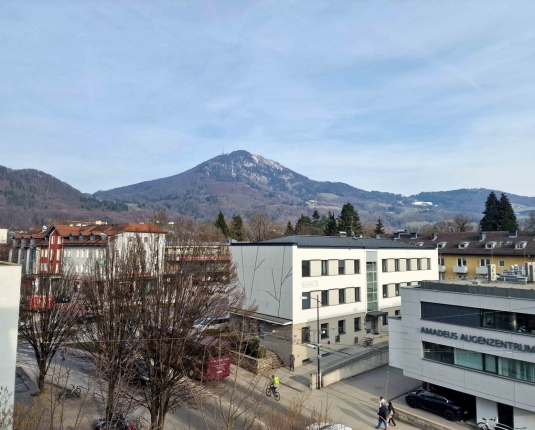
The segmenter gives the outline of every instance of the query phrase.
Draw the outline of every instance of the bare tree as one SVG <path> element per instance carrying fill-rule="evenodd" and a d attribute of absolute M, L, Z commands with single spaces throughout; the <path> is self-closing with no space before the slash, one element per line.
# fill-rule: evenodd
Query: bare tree
<path fill-rule="evenodd" d="M 257 212 L 250 217 L 248 221 L 247 236 L 251 242 L 260 242 L 269 238 L 270 234 L 270 226 L 271 222 L 269 216 L 264 212 Z"/>
<path fill-rule="evenodd" d="M 524 224 L 524 230 L 528 231 L 529 230 L 535 230 L 535 211 L 530 211 L 527 218 L 525 219 Z"/>
<path fill-rule="evenodd" d="M 80 306 L 79 296 L 73 293 L 73 285 L 70 274 L 65 272 L 38 275 L 31 288 L 23 288 L 21 292 L 21 305 L 19 313 L 19 339 L 30 346 L 33 350 L 39 371 L 38 388 L 43 391 L 46 376 L 53 358 L 59 349 L 67 342 L 74 338 L 76 333 L 76 323 L 82 310 Z"/>
<path fill-rule="evenodd" d="M 453 219 L 452 223 L 454 227 L 454 231 L 457 232 L 468 232 L 473 230 L 473 228 L 471 220 L 467 217 L 462 215 L 459 215 Z"/>

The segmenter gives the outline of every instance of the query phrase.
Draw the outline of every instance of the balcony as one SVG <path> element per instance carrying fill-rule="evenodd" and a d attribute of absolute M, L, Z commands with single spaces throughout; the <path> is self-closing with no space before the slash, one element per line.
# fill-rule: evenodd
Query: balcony
<path fill-rule="evenodd" d="M 459 274 L 467 274 L 468 272 L 468 268 L 465 266 L 453 266 L 453 272 Z"/>
<path fill-rule="evenodd" d="M 488 273 L 488 268 L 486 267 L 477 267 L 476 270 L 476 274 L 481 275 L 487 275 Z"/>
<path fill-rule="evenodd" d="M 444 265 L 439 265 L 438 268 L 439 273 L 442 273 L 446 272 L 446 266 Z"/>

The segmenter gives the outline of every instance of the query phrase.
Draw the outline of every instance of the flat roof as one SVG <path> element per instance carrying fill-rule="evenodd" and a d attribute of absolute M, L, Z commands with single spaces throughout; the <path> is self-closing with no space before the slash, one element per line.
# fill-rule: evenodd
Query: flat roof
<path fill-rule="evenodd" d="M 302 248 L 349 248 L 372 249 L 408 249 L 413 250 L 424 249 L 428 250 L 435 249 L 435 246 L 420 246 L 410 243 L 406 243 L 389 239 L 383 239 L 354 237 L 323 236 L 301 235 L 295 235 L 272 239 L 256 243 L 246 243 L 244 242 L 232 243 L 231 246 L 288 245 L 296 245 Z"/>
<path fill-rule="evenodd" d="M 452 280 L 434 281 L 422 281 L 419 285 L 412 288 L 445 292 L 460 293 L 479 295 L 535 300 L 535 283 L 521 284 L 499 281 L 493 282 L 472 280 L 474 281 L 450 279 Z"/>
<path fill-rule="evenodd" d="M 259 313 L 255 312 L 251 312 L 236 310 L 229 312 L 232 314 L 240 315 L 244 316 L 248 318 L 255 319 L 274 324 L 279 325 L 286 326 L 292 324 L 292 320 Z"/>

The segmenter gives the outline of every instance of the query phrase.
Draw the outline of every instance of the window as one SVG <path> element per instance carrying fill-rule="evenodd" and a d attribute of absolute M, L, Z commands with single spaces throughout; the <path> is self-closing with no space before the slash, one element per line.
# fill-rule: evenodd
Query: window
<path fill-rule="evenodd" d="M 360 302 L 361 300 L 360 287 L 356 287 L 355 290 L 355 302 Z"/>
<path fill-rule="evenodd" d="M 61 237 L 58 237 L 58 244 L 61 244 L 62 242 Z"/>
<path fill-rule="evenodd" d="M 417 259 L 417 270 L 422 270 L 421 263 L 421 259 Z"/>
<path fill-rule="evenodd" d="M 400 296 L 400 285 L 401 284 L 397 283 L 395 285 L 395 296 Z"/>
<path fill-rule="evenodd" d="M 386 284 L 385 283 L 382 287 L 383 294 L 383 298 L 387 298 L 388 296 L 388 285 Z"/>
<path fill-rule="evenodd" d="M 55 236 L 51 236 L 51 244 L 54 244 L 55 242 Z"/>
<path fill-rule="evenodd" d="M 505 261 L 503 260 L 499 260 L 499 267 L 505 267 Z"/>
<path fill-rule="evenodd" d="M 59 248 L 56 252 L 56 259 L 59 260 L 60 258 L 60 252 Z"/>
<path fill-rule="evenodd" d="M 339 320 L 338 323 L 338 334 L 344 334 L 346 333 L 345 328 L 345 320 Z"/>
<path fill-rule="evenodd" d="M 328 290 L 324 290 L 322 291 L 321 292 L 321 305 L 324 306 L 328 306 L 329 304 L 328 295 L 329 291 Z"/>
<path fill-rule="evenodd" d="M 427 270 L 431 270 L 431 258 L 427 258 Z"/>
<path fill-rule="evenodd" d="M 480 259 L 480 267 L 488 267 L 486 266 L 490 264 L 490 259 Z"/>
<path fill-rule="evenodd" d="M 412 270 L 411 263 L 411 259 L 406 259 L 406 269 L 407 271 L 411 271 Z"/>
<path fill-rule="evenodd" d="M 444 266 L 445 265 L 444 260 L 444 258 L 438 258 L 438 263 L 440 266 Z"/>
<path fill-rule="evenodd" d="M 327 323 L 323 323 L 325 324 L 321 324 L 321 338 L 324 339 L 329 337 L 329 324 Z"/>
<path fill-rule="evenodd" d="M 395 310 L 395 316 L 400 316 L 401 315 L 400 310 Z"/>
<path fill-rule="evenodd" d="M 388 272 L 388 260 L 386 259 L 382 259 L 382 272 Z"/>
<path fill-rule="evenodd" d="M 395 259 L 395 271 L 400 271 L 400 261 L 399 259 Z"/>
<path fill-rule="evenodd" d="M 310 327 L 305 327 L 303 328 L 302 329 L 302 341 L 303 343 L 308 342 L 310 342 Z"/>
<path fill-rule="evenodd" d="M 346 301 L 345 289 L 339 289 L 339 304 L 343 304 L 347 302 Z"/>
<path fill-rule="evenodd" d="M 80 256 L 80 251 L 78 248 L 76 251 L 76 257 L 79 258 Z"/>
<path fill-rule="evenodd" d="M 457 266 L 462 267 L 462 266 L 466 266 L 466 259 L 464 258 L 458 258 L 457 261 Z"/>
<path fill-rule="evenodd" d="M 441 345 L 434 343 L 427 342 L 423 342 L 424 358 L 427 359 L 444 363 L 450 364 L 454 364 L 454 348 L 452 347 Z"/>
<path fill-rule="evenodd" d="M 360 274 L 360 260 L 354 260 L 354 273 L 356 274 Z"/>
<path fill-rule="evenodd" d="M 383 326 L 388 325 L 388 315 L 383 315 L 382 318 L 382 322 Z"/>
<path fill-rule="evenodd" d="M 302 263 L 302 277 L 310 277 L 310 261 L 307 261 L 303 260 Z"/>
<path fill-rule="evenodd" d="M 326 260 L 322 260 L 321 263 L 321 275 L 324 276 L 328 275 L 328 261 Z"/>
<path fill-rule="evenodd" d="M 43 253 L 43 257 L 46 258 L 48 258 L 48 249 L 45 249 Z"/>
<path fill-rule="evenodd" d="M 310 309 L 311 307 L 311 303 L 310 292 L 305 292 L 303 293 L 302 294 L 302 309 Z"/>
<path fill-rule="evenodd" d="M 340 275 L 345 274 L 345 260 L 338 260 L 338 274 Z"/>
<path fill-rule="evenodd" d="M 355 319 L 354 317 L 354 331 L 356 332 L 361 331 L 361 319 L 360 317 L 356 317 Z"/>

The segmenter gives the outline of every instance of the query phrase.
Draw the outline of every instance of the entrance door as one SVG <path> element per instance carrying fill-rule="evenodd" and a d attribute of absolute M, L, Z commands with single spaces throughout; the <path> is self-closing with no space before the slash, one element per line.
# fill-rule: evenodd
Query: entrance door
<path fill-rule="evenodd" d="M 499 403 L 497 404 L 498 408 L 498 421 L 500 424 L 504 424 L 512 428 L 514 428 L 514 416 L 513 407 L 509 405 Z"/>
<path fill-rule="evenodd" d="M 370 315 L 366 315 L 366 332 L 374 334 L 377 328 L 377 318 Z"/>

